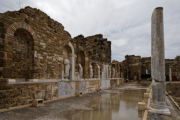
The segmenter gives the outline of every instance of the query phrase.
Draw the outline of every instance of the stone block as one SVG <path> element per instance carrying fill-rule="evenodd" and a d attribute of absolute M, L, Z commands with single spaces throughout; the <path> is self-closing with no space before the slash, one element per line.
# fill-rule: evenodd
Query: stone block
<path fill-rule="evenodd" d="M 44 100 L 42 99 L 35 99 L 34 101 L 33 99 L 33 103 L 32 106 L 35 107 L 39 107 L 44 105 Z"/>
<path fill-rule="evenodd" d="M 146 103 L 144 102 L 138 102 L 138 110 L 140 110 L 141 111 L 146 109 Z"/>
<path fill-rule="evenodd" d="M 2 78 L 0 78 L 0 86 L 4 86 L 8 85 L 8 79 Z"/>
<path fill-rule="evenodd" d="M 144 98 L 149 98 L 150 94 L 151 93 L 144 93 Z"/>

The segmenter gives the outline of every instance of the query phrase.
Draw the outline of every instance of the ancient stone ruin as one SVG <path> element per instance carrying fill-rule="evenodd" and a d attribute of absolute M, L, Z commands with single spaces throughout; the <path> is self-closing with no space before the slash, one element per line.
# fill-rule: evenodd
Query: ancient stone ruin
<path fill-rule="evenodd" d="M 27 7 L 18 11 L 6 12 L 0 15 L 0 78 L 1 82 L 0 93 L 0 108 L 7 108 L 22 105 L 32 104 L 33 100 L 37 99 L 41 99 L 45 101 L 51 100 L 83 94 L 114 86 L 121 84 L 123 80 L 120 76 L 119 65 L 115 63 L 111 63 L 111 42 L 102 36 L 104 35 L 98 34 L 93 36 L 85 37 L 82 35 L 72 38 L 70 34 L 66 30 L 65 32 L 63 25 L 52 19 L 46 14 L 39 10 L 29 7 Z"/>
<path fill-rule="evenodd" d="M 27 7 L 18 11 L 8 11 L 4 13 L 0 13 L 0 112 L 17 108 L 32 106 L 40 106 L 45 103 L 76 96 L 81 96 L 84 94 L 99 92 L 99 91 L 111 88 L 119 88 L 108 92 L 120 92 L 119 87 L 124 83 L 130 83 L 130 88 L 136 88 L 131 83 L 143 84 L 147 88 L 145 93 L 142 91 L 137 91 L 139 98 L 131 90 L 131 96 L 125 97 L 118 94 L 117 99 L 127 101 L 131 104 L 131 97 L 132 95 L 134 100 L 140 99 L 142 94 L 146 101 L 140 102 L 141 107 L 145 110 L 144 114 L 147 116 L 147 110 L 150 110 L 151 92 L 152 94 L 152 102 L 151 107 L 158 109 L 163 106 L 163 109 L 167 107 L 165 90 L 167 85 L 167 92 L 171 95 L 178 101 L 180 95 L 178 91 L 180 84 L 176 84 L 176 82 L 180 81 L 180 56 L 178 56 L 174 59 L 165 59 L 164 54 L 163 18 L 162 8 L 156 8 L 152 17 L 152 57 L 142 57 L 138 55 L 126 55 L 124 60 L 120 62 L 111 58 L 111 41 L 107 40 L 102 34 L 98 34 L 90 36 L 79 35 L 73 38 L 71 36 L 68 31 L 65 30 L 62 24 L 52 19 L 48 15 L 36 8 Z M 112 105 L 115 100 L 111 100 L 106 102 L 103 97 L 102 101 Z M 118 105 L 114 104 L 118 114 L 120 103 L 120 101 Z M 128 87 L 121 86 L 121 93 L 124 93 L 124 88 Z M 106 114 L 110 114 L 110 109 L 104 113 Z M 148 106 L 145 107 L 147 101 Z M 110 93 L 107 94 L 112 97 Z M 152 86 L 150 85 L 152 80 Z M 129 93 L 124 94 L 129 95 Z"/>
<path fill-rule="evenodd" d="M 146 80 L 151 81 L 151 57 L 144 57 L 132 55 L 126 55 L 125 58 L 125 60 L 121 62 L 118 63 L 121 64 L 120 70 L 121 68 L 121 74 L 123 74 L 123 78 L 128 81 L 133 81 L 137 80 L 138 81 L 142 81 Z M 166 81 L 180 81 L 180 71 L 179 56 L 178 56 L 174 59 L 165 59 L 165 77 Z"/>

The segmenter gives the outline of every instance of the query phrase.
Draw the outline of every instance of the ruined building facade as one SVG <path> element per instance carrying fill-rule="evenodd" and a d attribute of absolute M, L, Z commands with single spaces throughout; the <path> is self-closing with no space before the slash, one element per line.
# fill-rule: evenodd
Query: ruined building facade
<path fill-rule="evenodd" d="M 125 59 L 122 63 L 121 71 L 124 76 L 123 78 L 126 80 L 135 80 L 139 81 L 148 79 L 151 80 L 151 57 L 143 57 L 132 55 L 127 55 L 126 57 L 125 55 Z M 180 56 L 178 56 L 174 59 L 165 59 L 165 69 L 166 81 L 180 81 Z"/>
<path fill-rule="evenodd" d="M 91 92 L 93 92 L 119 85 L 124 81 L 120 77 L 119 69 L 120 65 L 116 63 L 111 63 L 111 42 L 99 34 L 93 36 L 85 37 L 82 35 L 72 38 L 70 34 L 66 31 L 62 25 L 41 11 L 30 7 L 17 11 L 1 13 L 0 16 L 0 108 L 9 108 L 21 105 L 31 105 L 35 99 L 41 99 L 45 101 L 49 101 Z"/>
<path fill-rule="evenodd" d="M 75 48 L 75 53 L 77 56 L 76 63 L 76 75 L 78 75 L 77 73 L 81 73 L 80 72 L 83 67 L 83 76 L 80 75 L 81 78 L 97 78 L 104 77 L 103 74 L 103 72 L 104 74 L 109 67 L 110 69 L 111 59 L 111 42 L 104 38 L 103 37 L 101 34 L 97 34 L 97 35 L 86 37 L 86 38 L 82 35 L 80 35 L 72 39 L 73 44 Z M 109 72 L 108 70 L 107 74 Z M 106 76 L 109 77 L 111 76 Z"/>
<path fill-rule="evenodd" d="M 116 61 L 111 61 L 111 42 L 109 41 L 100 34 L 87 37 L 80 35 L 72 38 L 70 34 L 64 29 L 63 25 L 52 19 L 46 14 L 39 10 L 29 7 L 27 7 L 18 11 L 0 13 L 0 109 L 6 109 L 22 105 L 31 106 L 34 100 L 40 99 L 44 101 L 50 101 L 79 95 L 97 91 L 117 86 L 121 84 L 126 80 L 139 81 L 143 79 L 151 78 L 151 58 L 141 58 L 140 56 L 128 55 L 126 56 L 124 61 L 120 62 Z M 180 80 L 180 56 L 173 60 L 166 60 L 166 77 L 173 81 Z"/>

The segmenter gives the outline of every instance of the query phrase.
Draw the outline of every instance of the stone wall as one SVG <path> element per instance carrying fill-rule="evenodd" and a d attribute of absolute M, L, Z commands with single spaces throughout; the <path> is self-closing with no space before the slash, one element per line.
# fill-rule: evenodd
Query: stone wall
<path fill-rule="evenodd" d="M 123 79 L 119 79 L 111 79 L 103 80 L 97 79 L 78 81 L 59 81 L 55 82 L 37 83 L 33 82 L 25 83 L 9 84 L 5 86 L 0 86 L 0 109 L 9 108 L 25 105 L 32 105 L 34 99 L 41 99 L 45 101 L 50 101 L 59 99 L 63 99 L 69 97 L 76 96 L 89 93 L 100 91 L 102 89 L 107 89 L 111 88 L 116 87 L 123 84 Z"/>
<path fill-rule="evenodd" d="M 5 86 L 7 87 L 0 86 L 0 109 L 4 108 L 8 108 L 23 105 L 32 104 L 33 100 L 36 99 L 51 100 L 58 97 L 58 87 L 57 83 L 40 83 L 36 84 L 32 83 L 28 84 L 24 83 L 26 84 L 16 84 Z"/>
<path fill-rule="evenodd" d="M 180 56 L 177 56 L 174 61 L 174 63 L 170 66 L 171 70 L 171 71 L 172 76 L 171 74 L 172 79 L 171 77 L 172 81 L 180 81 Z"/>
<path fill-rule="evenodd" d="M 122 62 L 121 67 L 121 73 L 125 74 L 123 78 L 133 80 L 147 79 L 151 80 L 151 57 L 142 57 L 133 55 L 130 55 L 126 56 L 124 61 Z M 178 55 L 175 59 L 165 59 L 165 69 L 166 81 L 180 81 L 180 60 Z M 134 79 L 137 78 L 139 79 Z"/>
<path fill-rule="evenodd" d="M 123 61 L 124 67 L 124 77 L 129 80 L 136 80 L 134 81 L 138 80 L 141 80 L 141 58 L 140 56 L 130 55 L 126 55 L 125 57 L 125 61 Z"/>
<path fill-rule="evenodd" d="M 99 34 L 96 35 L 85 37 L 82 35 L 81 35 L 74 37 L 72 41 L 74 45 L 76 57 L 76 70 L 77 74 L 79 73 L 80 69 L 79 64 L 82 66 L 83 70 L 83 78 L 87 78 L 91 77 L 90 72 L 90 66 L 92 66 L 93 72 L 93 78 L 98 78 L 98 66 L 101 72 L 103 72 L 103 65 L 109 65 L 111 62 L 111 42 L 109 41 L 105 38 L 103 38 L 103 35 Z"/>
<path fill-rule="evenodd" d="M 69 79 L 74 79 L 74 75 L 76 79 L 83 78 L 87 78 L 91 77 L 96 78 L 102 75 L 104 69 L 104 65 L 111 65 L 111 42 L 109 41 L 100 34 L 95 35 L 87 37 L 80 35 L 72 39 L 69 33 L 65 31 L 63 26 L 59 23 L 50 18 L 49 16 L 38 9 L 27 7 L 18 11 L 7 12 L 0 15 L 0 44 L 2 47 L 0 51 L 0 75 L 4 78 L 9 78 L 24 79 L 27 81 L 30 79 L 58 79 L 62 78 Z M 90 68 L 92 65 L 92 73 Z M 73 70 L 75 66 L 75 71 Z"/>
<path fill-rule="evenodd" d="M 146 79 L 151 78 L 151 57 L 145 57 L 141 58 L 141 66 L 142 64 L 141 71 L 141 77 L 142 79 Z"/>
<path fill-rule="evenodd" d="M 122 63 L 117 61 L 112 61 L 111 66 L 111 77 L 114 78 L 123 78 L 122 71 L 121 67 L 122 69 Z"/>
<path fill-rule="evenodd" d="M 25 79 L 40 78 L 61 78 L 62 65 L 63 61 L 62 62 L 63 54 L 63 47 L 67 45 L 71 38 L 70 34 L 66 31 L 65 31 L 63 26 L 58 22 L 53 20 L 47 15 L 41 11 L 37 9 L 27 7 L 18 11 L 11 12 L 7 12 L 0 15 L 0 23 L 1 45 L 3 49 L 1 49 L 1 56 L 0 60 L 1 74 L 4 78 L 21 78 Z"/>
<path fill-rule="evenodd" d="M 44 101 L 64 98 L 98 91 L 102 89 L 106 89 L 121 85 L 123 82 L 120 72 L 121 65 L 118 61 L 111 64 L 111 42 L 109 41 L 100 34 L 87 37 L 80 35 L 74 38 L 66 31 L 65 31 L 63 26 L 38 9 L 27 7 L 18 11 L 10 11 L 0 14 L 0 109 L 5 108 L 9 108 L 24 105 L 32 104 L 33 100 L 38 99 L 43 99 Z"/>
<path fill-rule="evenodd" d="M 86 42 L 87 46 L 88 54 L 89 55 L 91 60 L 95 60 L 103 63 L 111 63 L 111 43 L 109 40 L 108 42 L 106 38 L 102 38 L 104 37 L 100 34 L 98 34 L 96 35 L 87 37 L 86 40 L 87 38 L 87 44 Z"/>

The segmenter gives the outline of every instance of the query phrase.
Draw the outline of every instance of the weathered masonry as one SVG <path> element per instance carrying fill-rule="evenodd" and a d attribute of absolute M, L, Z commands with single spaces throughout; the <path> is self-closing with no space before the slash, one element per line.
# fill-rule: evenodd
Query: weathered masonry
<path fill-rule="evenodd" d="M 147 80 L 151 80 L 151 57 L 144 57 L 132 55 L 127 55 L 126 54 L 125 59 L 123 62 L 119 62 L 121 71 L 121 77 L 122 77 L 126 80 L 132 80 L 136 81 Z M 175 59 L 165 59 L 165 77 L 166 81 L 180 81 L 180 56 L 176 56 Z"/>
<path fill-rule="evenodd" d="M 0 16 L 0 109 L 5 108 L 15 107 L 15 106 L 32 104 L 33 100 L 40 99 L 47 101 L 88 93 L 120 85 L 123 81 L 120 75 L 119 64 L 111 63 L 111 42 L 109 41 L 100 34 L 87 37 L 80 35 L 74 38 L 67 32 L 61 24 L 51 18 L 40 10 L 29 7 L 17 11 L 1 13 Z"/>

